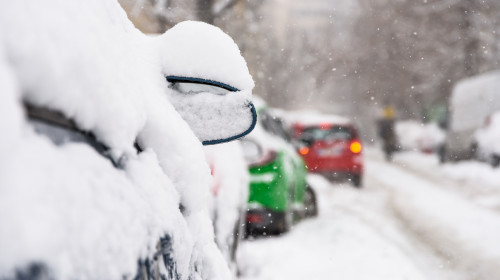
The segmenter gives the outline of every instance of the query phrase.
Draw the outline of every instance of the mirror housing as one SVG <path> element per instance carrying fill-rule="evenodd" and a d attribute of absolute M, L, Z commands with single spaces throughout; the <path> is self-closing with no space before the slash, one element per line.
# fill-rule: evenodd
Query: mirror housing
<path fill-rule="evenodd" d="M 188 124 L 203 145 L 210 145 L 228 142 L 243 137 L 252 131 L 256 124 L 257 118 L 256 110 L 250 99 L 250 94 L 223 83 L 205 79 L 189 77 L 167 76 L 166 78 L 169 84 L 169 98 L 173 106 L 181 116 Z"/>
<path fill-rule="evenodd" d="M 163 76 L 167 78 L 169 88 L 166 92 L 168 98 L 183 119 L 187 122 L 198 138 L 205 145 L 217 144 L 230 141 L 244 136 L 251 132 L 256 122 L 256 115 L 251 93 L 254 83 L 246 63 L 238 47 L 232 38 L 217 27 L 206 23 L 194 21 L 185 21 L 177 24 L 163 34 L 154 38 L 159 50 Z"/>

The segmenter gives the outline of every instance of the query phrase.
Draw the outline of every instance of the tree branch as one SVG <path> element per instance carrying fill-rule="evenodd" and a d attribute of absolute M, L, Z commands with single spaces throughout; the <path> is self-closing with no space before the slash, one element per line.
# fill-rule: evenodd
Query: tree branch
<path fill-rule="evenodd" d="M 212 12 L 215 18 L 221 15 L 226 11 L 231 8 L 241 0 L 227 0 L 225 1 L 220 1 L 213 6 L 212 11 Z"/>

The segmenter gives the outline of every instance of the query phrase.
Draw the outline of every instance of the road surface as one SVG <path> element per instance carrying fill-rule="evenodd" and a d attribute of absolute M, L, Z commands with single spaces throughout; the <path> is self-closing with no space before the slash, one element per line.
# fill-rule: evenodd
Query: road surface
<path fill-rule="evenodd" d="M 430 156 L 407 154 L 397 155 L 393 163 L 386 163 L 377 149 L 369 149 L 365 154 L 366 169 L 363 189 L 356 189 L 346 183 L 332 183 L 317 175 L 311 175 L 309 179 L 318 194 L 320 211 L 318 217 L 301 222 L 288 233 L 278 237 L 260 238 L 243 242 L 238 255 L 240 278 L 244 280 L 345 279 L 454 279 L 500 279 L 500 179 L 498 171 L 483 165 L 473 167 L 460 165 L 438 166 L 436 159 Z M 473 176 L 482 172 L 486 175 L 479 179 Z M 468 171 L 472 176 L 464 176 Z"/>

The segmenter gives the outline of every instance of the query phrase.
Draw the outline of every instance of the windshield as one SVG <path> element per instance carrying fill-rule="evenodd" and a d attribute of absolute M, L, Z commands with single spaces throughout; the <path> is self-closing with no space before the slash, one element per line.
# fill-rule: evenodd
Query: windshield
<path fill-rule="evenodd" d="M 305 128 L 303 132 L 300 137 L 300 140 L 322 140 L 326 141 L 343 140 L 349 140 L 355 137 L 354 136 L 350 128 L 341 126 L 333 126 L 329 128 L 311 127 Z"/>
<path fill-rule="evenodd" d="M 33 128 L 36 133 L 42 135 L 46 136 L 54 145 L 59 146 L 63 146 L 70 143 L 82 143 L 86 144 L 90 146 L 100 154 L 108 159 L 116 166 L 115 162 L 111 158 L 106 147 L 95 140 L 93 136 L 68 127 L 57 125 L 52 123 L 37 119 L 33 118 L 29 118 L 29 123 Z"/>

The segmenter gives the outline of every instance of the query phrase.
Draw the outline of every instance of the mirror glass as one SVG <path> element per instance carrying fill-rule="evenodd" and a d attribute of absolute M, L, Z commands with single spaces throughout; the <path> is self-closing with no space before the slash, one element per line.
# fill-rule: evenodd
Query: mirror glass
<path fill-rule="evenodd" d="M 257 116 L 253 105 L 251 101 L 251 96 L 250 92 L 241 91 L 229 85 L 215 81 L 204 79 L 187 77 L 167 76 L 170 90 L 168 94 L 169 99 L 175 108 L 191 128 L 200 141 L 205 145 L 219 144 L 237 139 L 246 135 L 252 131 L 256 123 Z"/>
<path fill-rule="evenodd" d="M 217 86 L 216 86 L 204 84 L 196 83 L 176 82 L 178 83 L 173 83 L 171 86 L 172 89 L 179 92 L 179 93 L 190 94 L 194 94 L 199 93 L 206 92 L 219 95 L 224 95 L 231 91 L 228 90 Z"/>

